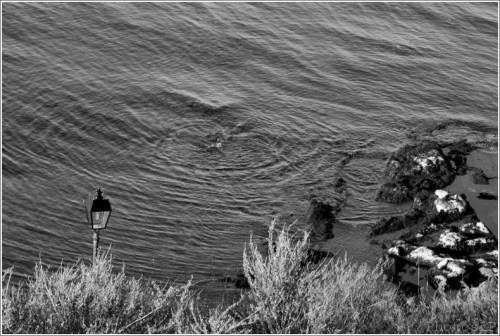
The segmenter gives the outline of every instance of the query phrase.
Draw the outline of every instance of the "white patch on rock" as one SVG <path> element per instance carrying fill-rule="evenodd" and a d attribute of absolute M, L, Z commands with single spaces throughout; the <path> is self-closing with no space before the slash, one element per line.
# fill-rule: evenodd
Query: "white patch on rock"
<path fill-rule="evenodd" d="M 403 251 L 403 254 L 405 254 L 409 251 L 415 248 L 415 246 L 408 244 L 401 240 L 397 240 L 399 241 L 396 241 L 394 246 L 388 249 L 388 254 L 401 257 L 400 251 Z"/>
<path fill-rule="evenodd" d="M 435 278 L 437 283 L 441 286 L 441 285 L 445 285 L 447 281 L 446 277 L 442 275 L 437 275 L 433 278 Z"/>
<path fill-rule="evenodd" d="M 438 245 L 439 246 L 450 248 L 457 248 L 458 243 L 460 243 L 464 238 L 462 235 L 456 232 L 452 232 L 449 230 L 445 230 L 440 236 L 439 240 Z"/>
<path fill-rule="evenodd" d="M 489 229 L 481 222 L 476 222 L 478 223 L 468 223 L 461 226 L 460 229 L 461 232 L 467 232 L 473 234 L 480 233 L 485 234 L 489 234 L 491 233 Z"/>
<path fill-rule="evenodd" d="M 437 264 L 436 268 L 437 266 L 437 269 L 442 269 L 446 268 L 447 264 L 449 260 L 447 259 L 445 259 L 441 261 Z"/>
<path fill-rule="evenodd" d="M 498 250 L 494 250 L 486 253 L 489 255 L 491 255 L 497 258 L 498 258 Z"/>
<path fill-rule="evenodd" d="M 481 222 L 478 222 L 477 221 L 476 226 L 478 229 L 480 231 L 484 233 L 488 233 L 490 232 L 488 228 Z"/>
<path fill-rule="evenodd" d="M 392 248 L 388 249 L 388 254 L 396 256 L 400 256 L 399 250 L 398 246 L 394 246 L 396 247 L 390 247 Z"/>
<path fill-rule="evenodd" d="M 455 274 L 454 277 L 458 274 L 463 274 L 464 270 L 462 265 L 468 265 L 471 263 L 463 259 L 455 259 L 447 257 L 443 257 L 436 255 L 434 251 L 424 246 L 416 248 L 405 256 L 403 257 L 406 259 L 413 262 L 418 262 L 421 264 L 428 266 L 434 266 L 439 269 L 443 269 L 445 268 L 449 271 Z"/>
<path fill-rule="evenodd" d="M 446 268 L 451 272 L 449 275 L 450 277 L 454 277 L 465 274 L 465 269 L 460 265 L 453 261 L 449 261 L 451 262 L 448 262 Z"/>
<path fill-rule="evenodd" d="M 450 195 L 447 191 L 443 190 L 436 190 L 435 193 L 438 197 L 434 202 L 435 205 L 438 212 L 442 211 L 449 212 L 455 209 L 462 213 L 465 209 L 466 203 L 464 199 L 459 195 L 453 194 L 455 195 Z"/>
<path fill-rule="evenodd" d="M 435 193 L 438 197 L 439 198 L 443 198 L 447 196 L 448 194 L 449 196 L 449 192 L 446 191 L 446 190 L 438 189 L 440 190 L 436 190 Z"/>
<path fill-rule="evenodd" d="M 426 153 L 422 154 L 421 154 L 417 157 L 414 158 L 414 161 L 418 164 L 419 168 L 425 171 L 427 171 L 430 164 L 435 165 L 439 162 L 444 161 L 443 157 L 439 156 L 439 154 L 436 150 L 432 150 Z"/>
<path fill-rule="evenodd" d="M 417 248 L 408 254 L 408 258 L 415 261 L 419 261 L 426 264 L 435 265 L 444 259 L 435 255 L 434 251 L 424 246 L 422 246 Z"/>
<path fill-rule="evenodd" d="M 423 236 L 423 234 L 421 233 L 417 233 L 415 237 L 418 239 L 422 238 Z"/>
<path fill-rule="evenodd" d="M 494 243 L 495 242 L 491 239 L 483 238 L 476 238 L 474 239 L 466 240 L 466 244 L 469 246 L 485 245 L 490 243 Z"/>

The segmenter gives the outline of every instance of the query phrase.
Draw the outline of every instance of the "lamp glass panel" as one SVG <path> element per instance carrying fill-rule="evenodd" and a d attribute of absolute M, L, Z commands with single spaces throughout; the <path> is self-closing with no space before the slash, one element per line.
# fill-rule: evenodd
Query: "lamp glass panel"
<path fill-rule="evenodd" d="M 92 223 L 93 229 L 104 229 L 106 228 L 106 224 L 108 220 L 110 213 L 109 211 L 100 211 L 96 212 L 92 212 Z"/>

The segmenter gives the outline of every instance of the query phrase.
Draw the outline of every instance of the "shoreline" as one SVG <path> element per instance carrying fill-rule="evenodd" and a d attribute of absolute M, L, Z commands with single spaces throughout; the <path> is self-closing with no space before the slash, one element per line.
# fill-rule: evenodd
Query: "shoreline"
<path fill-rule="evenodd" d="M 392 154 L 387 162 L 381 187 L 379 193 L 379 200 L 391 203 L 411 204 L 407 211 L 399 215 L 382 217 L 372 228 L 370 235 L 372 244 L 381 246 L 392 264 L 387 270 L 389 279 L 409 295 L 418 295 L 428 284 L 435 289 L 443 288 L 454 291 L 463 287 L 463 283 L 474 287 L 491 278 L 498 278 L 498 142 L 478 141 L 467 141 L 466 132 L 461 132 L 460 136 L 452 133 L 452 139 L 440 143 L 427 139 L 421 139 L 400 148 Z"/>
<path fill-rule="evenodd" d="M 450 193 L 459 194 L 465 194 L 467 200 L 475 211 L 480 220 L 490 229 L 498 240 L 498 200 L 486 200 L 478 198 L 479 193 L 486 192 L 495 196 L 498 198 L 498 147 L 496 151 L 479 149 L 472 151 L 467 157 L 467 162 L 472 166 L 477 167 L 483 170 L 486 176 L 496 178 L 490 178 L 487 185 L 473 183 L 470 172 L 465 175 L 456 177 L 454 182 L 446 188 Z"/>

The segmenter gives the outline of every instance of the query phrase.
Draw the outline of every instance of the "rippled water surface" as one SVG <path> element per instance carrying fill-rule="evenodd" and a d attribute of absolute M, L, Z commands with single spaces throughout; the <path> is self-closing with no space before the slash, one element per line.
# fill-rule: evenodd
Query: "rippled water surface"
<path fill-rule="evenodd" d="M 87 194 L 100 186 L 115 207 L 108 229 L 101 234 L 101 247 L 110 247 L 116 261 L 126 263 L 128 273 L 166 280 L 185 280 L 191 273 L 199 280 L 221 276 L 241 266 L 242 252 L 250 232 L 263 237 L 273 216 L 305 213 L 311 195 L 335 202 L 334 183 L 340 175 L 347 181 L 348 199 L 334 230 L 336 237 L 327 244 L 336 251 L 345 251 L 357 260 L 375 261 L 380 252 L 366 241 L 367 226 L 381 216 L 405 208 L 373 201 L 387 155 L 409 141 L 408 133 L 433 124 L 453 120 L 497 127 L 497 3 L 52 3 L 3 3 L 2 197 L 2 267 L 14 266 L 18 274 L 30 274 L 38 257 L 49 264 L 90 258 L 92 242 L 82 203 Z"/>

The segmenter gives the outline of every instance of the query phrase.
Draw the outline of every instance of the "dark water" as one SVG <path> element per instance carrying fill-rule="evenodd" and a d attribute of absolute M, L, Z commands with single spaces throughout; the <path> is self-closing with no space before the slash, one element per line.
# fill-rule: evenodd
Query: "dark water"
<path fill-rule="evenodd" d="M 38 257 L 49 264 L 90 258 L 92 246 L 91 230 L 87 227 L 82 201 L 88 193 L 101 186 L 115 208 L 108 229 L 101 234 L 101 247 L 110 247 L 116 261 L 126 263 L 128 274 L 150 276 L 155 279 L 183 281 L 192 274 L 198 280 L 220 277 L 241 265 L 242 251 L 251 231 L 257 238 L 264 235 L 273 216 L 305 213 L 311 194 L 334 202 L 333 182 L 340 175 L 347 181 L 349 197 L 335 229 L 336 238 L 328 243 L 334 250 L 345 251 L 356 260 L 375 261 L 380 252 L 366 241 L 367 226 L 381 216 L 404 208 L 373 201 L 388 153 L 409 142 L 408 135 L 423 126 L 454 120 L 496 127 L 498 122 L 497 3 L 52 3 L 3 3 L 2 197 L 2 268 L 14 266 L 18 274 L 31 273 Z M 346 165 L 348 154 L 357 154 Z"/>

